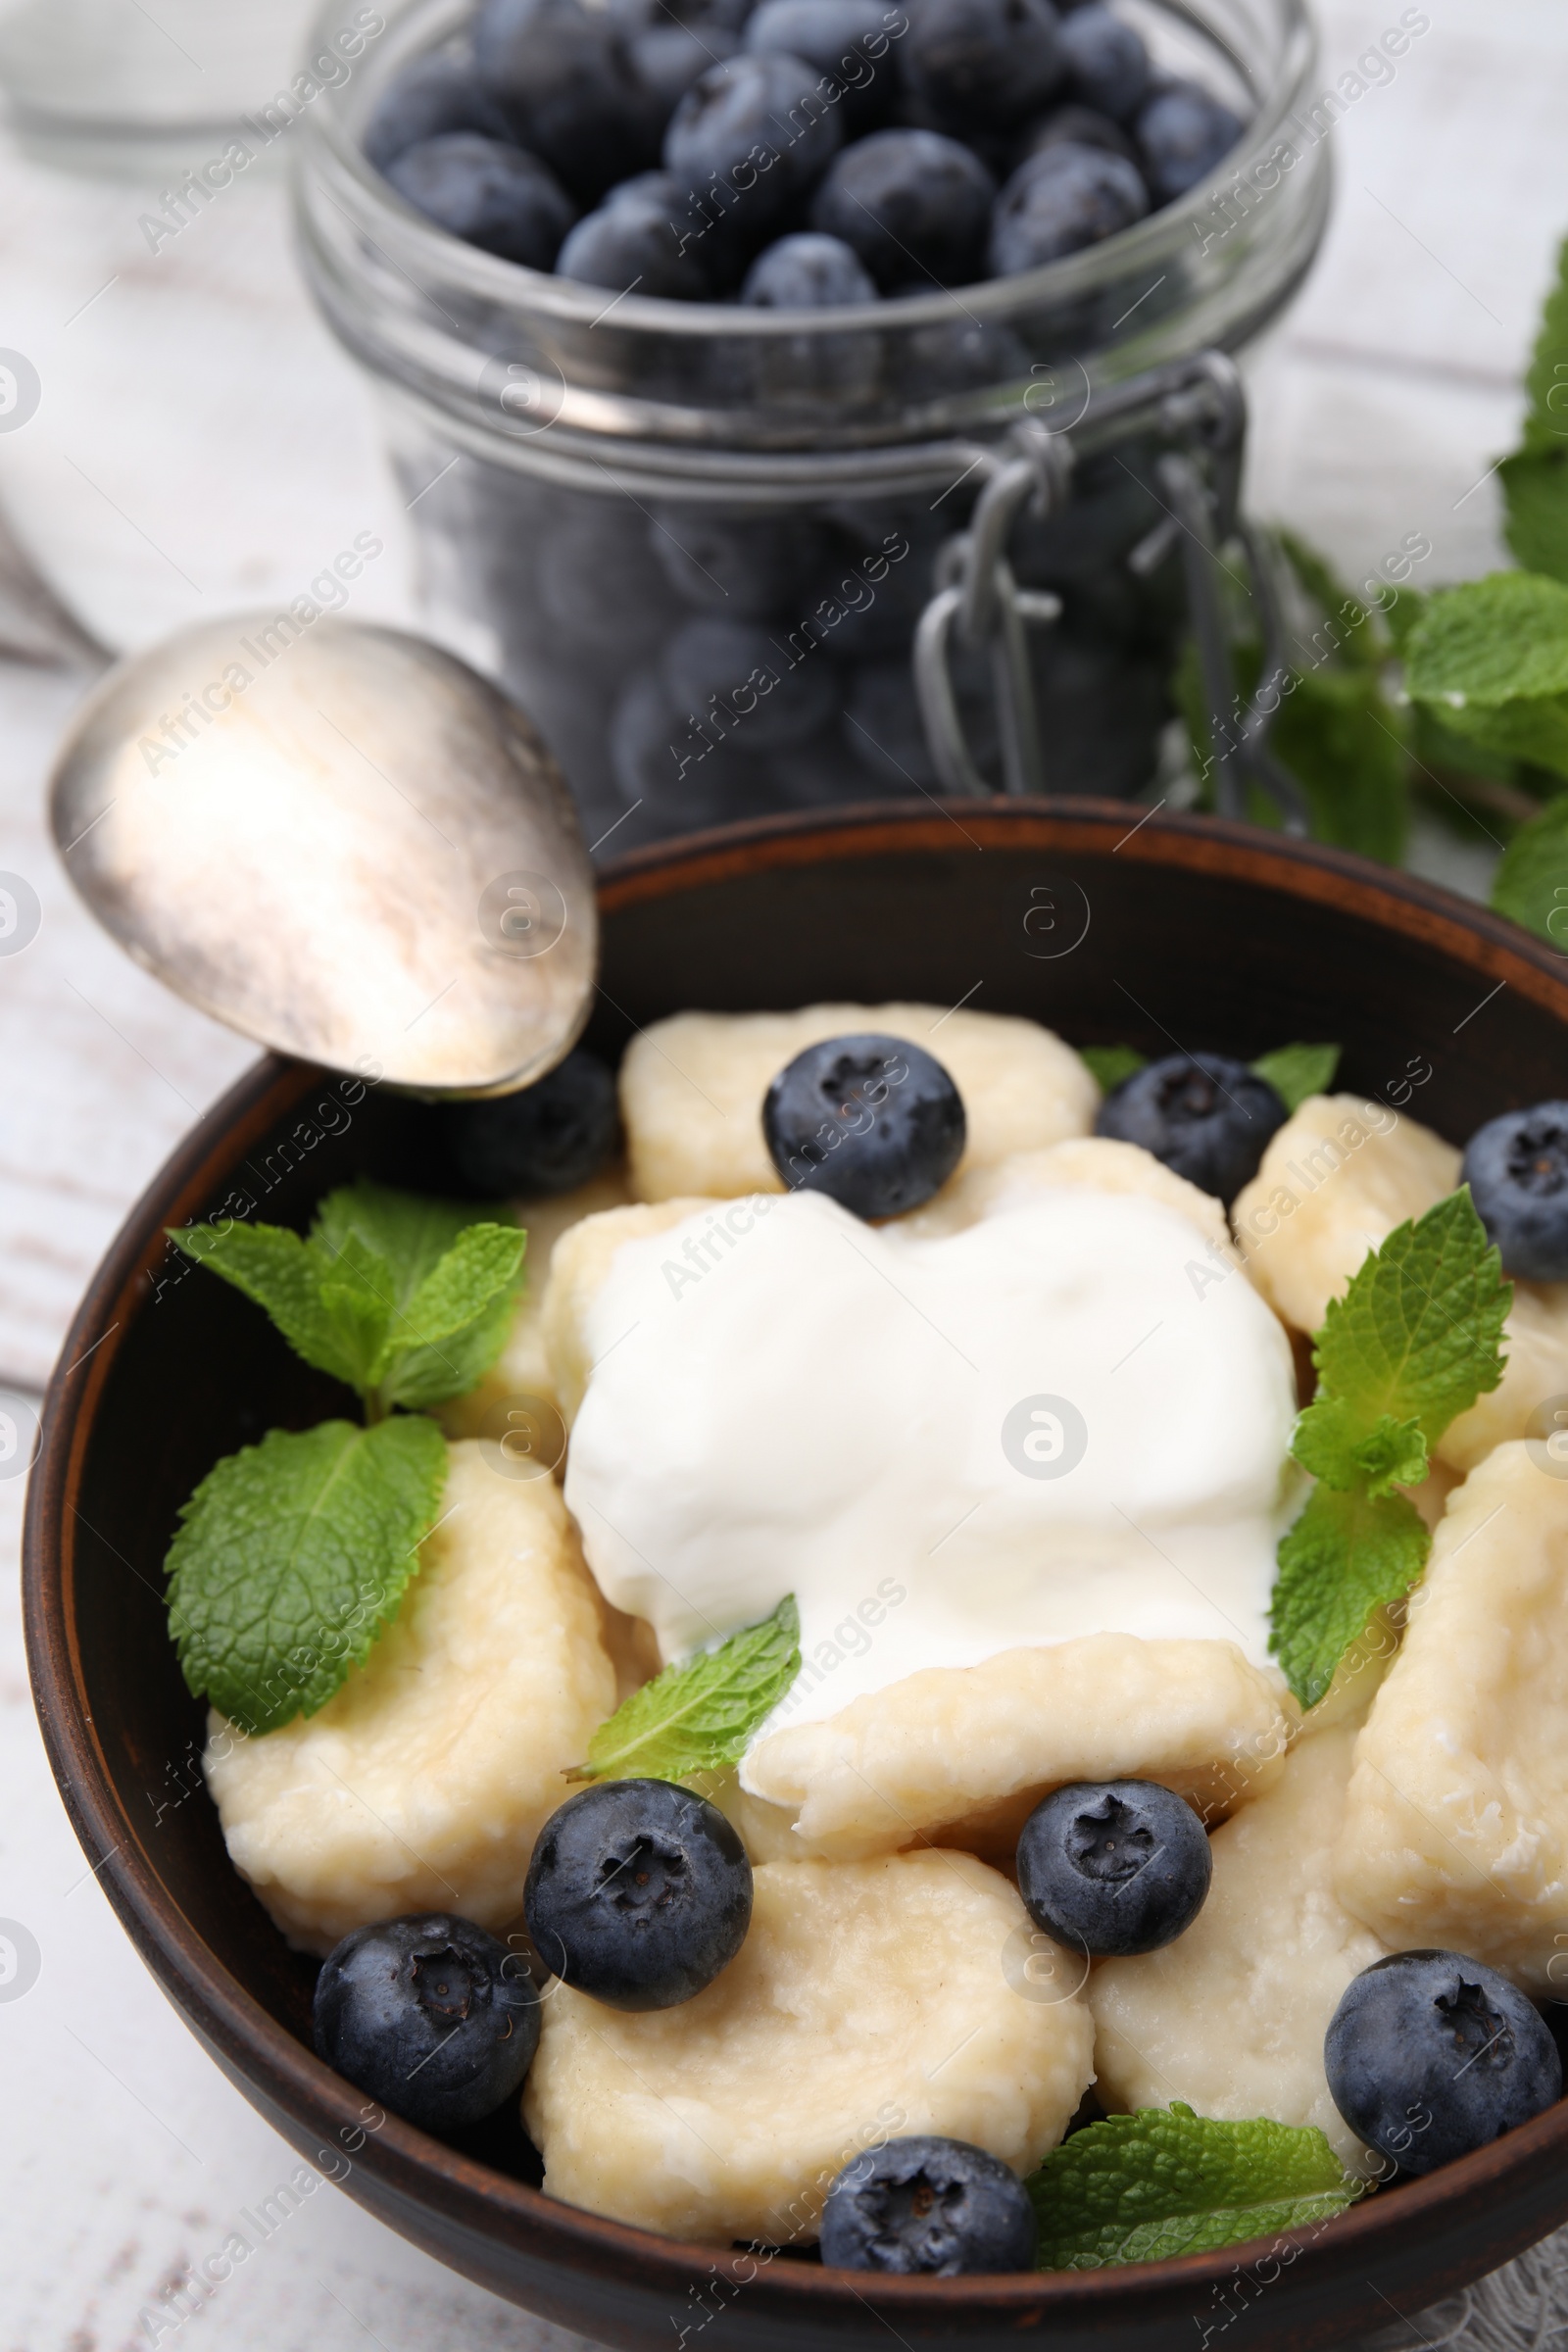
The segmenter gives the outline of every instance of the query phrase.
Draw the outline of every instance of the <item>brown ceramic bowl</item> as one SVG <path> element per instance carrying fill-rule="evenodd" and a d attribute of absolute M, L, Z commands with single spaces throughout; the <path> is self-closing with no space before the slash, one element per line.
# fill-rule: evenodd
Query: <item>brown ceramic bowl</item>
<path fill-rule="evenodd" d="M 362 1171 L 418 1184 L 429 1125 L 419 1107 L 268 1059 L 207 1116 L 141 1200 L 91 1285 L 51 1386 L 25 1533 L 26 1624 L 34 1687 L 53 1766 L 84 1849 L 143 1957 L 217 2062 L 297 2149 L 394 2229 L 501 2295 L 609 2344 L 668 2352 L 702 2334 L 701 2352 L 782 2352 L 814 2336 L 873 2352 L 939 2339 L 992 2352 L 1029 2335 L 1118 2352 L 1208 2342 L 1321 2347 L 1417 2311 L 1508 2258 L 1568 2217 L 1568 2102 L 1480 2153 L 1288 2241 L 1097 2273 L 901 2280 L 683 2245 L 598 2219 L 541 2195 L 537 2160 L 509 2116 L 450 2147 L 392 2118 L 366 2133 L 360 2094 L 316 2060 L 309 2042 L 312 1965 L 288 1950 L 228 1862 L 197 1771 L 204 1714 L 184 1690 L 164 1629 L 161 1565 L 179 1504 L 218 1456 L 274 1425 L 306 1426 L 334 1401 L 235 1292 L 198 1275 L 173 1281 L 162 1229 L 217 1208 L 237 1182 L 275 1219 L 303 1221 L 318 1194 Z M 819 821 L 771 820 L 639 855 L 605 877 L 603 988 L 591 1039 L 615 1054 L 636 1026 L 680 1007 L 788 1007 L 819 999 L 916 999 L 1038 1016 L 1076 1043 L 1214 1046 L 1250 1055 L 1294 1039 L 1344 1041 L 1343 1086 L 1394 1102 L 1456 1142 L 1501 1109 L 1561 1093 L 1568 1056 L 1568 962 L 1507 923 L 1409 877 L 1242 827 L 1069 802 L 846 811 Z"/>

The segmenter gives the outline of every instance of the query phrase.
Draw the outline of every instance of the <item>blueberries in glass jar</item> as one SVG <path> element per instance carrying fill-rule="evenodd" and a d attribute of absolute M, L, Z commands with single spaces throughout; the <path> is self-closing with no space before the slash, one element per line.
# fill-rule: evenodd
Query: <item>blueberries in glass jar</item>
<path fill-rule="evenodd" d="M 853 2159 L 831 2183 L 821 2214 L 820 2252 L 825 2266 L 902 2275 L 952 2276 L 1033 2270 L 1036 2261 L 1037 2224 L 1028 2191 L 1005 2164 L 971 2143 L 931 2135 L 911 2135 L 893 2139 Z"/>
<path fill-rule="evenodd" d="M 1139 32 L 1101 4 L 1079 7 L 1061 26 L 1059 36 L 1075 95 L 1084 104 L 1119 122 L 1130 117 L 1148 91 L 1152 71 L 1147 49 Z"/>
<path fill-rule="evenodd" d="M 1288 1117 L 1286 1105 L 1273 1087 L 1243 1063 L 1220 1055 L 1178 1053 L 1153 1061 L 1112 1090 L 1102 1104 L 1096 1121 L 1095 1134 L 1137 1144 L 1191 1182 L 1228 1203 L 1256 1171 L 1268 1141 Z"/>
<path fill-rule="evenodd" d="M 1121 157 L 1099 148 L 1060 143 L 1044 146 L 1020 166 L 1002 192 L 995 209 L 988 255 L 991 270 L 999 276 L 1020 272 L 1084 249 L 1131 225 L 1149 210 L 1146 188 L 1136 169 Z"/>
<path fill-rule="evenodd" d="M 900 71 L 909 90 L 952 131 L 991 131 L 1025 120 L 1040 109 L 1063 81 L 1066 67 L 1059 21 L 1050 0 L 920 0 L 899 49 Z"/>
<path fill-rule="evenodd" d="M 1016 1859 L 1019 1892 L 1036 1925 L 1064 1944 L 1098 1958 L 1146 1954 L 1172 1942 L 1193 1923 L 1207 1896 L 1212 1871 L 1211 1851 L 1203 1826 L 1184 1799 L 1156 1783 L 1128 1780 L 1101 1784 L 1075 1783 L 1052 1791 L 1030 1814 L 1019 1837 Z"/>
<path fill-rule="evenodd" d="M 946 1068 L 925 1051 L 889 1035 L 862 1033 L 836 1037 L 805 1049 L 772 1079 L 762 1104 L 763 1135 L 773 1165 L 788 1189 L 822 1192 L 860 1218 L 892 1217 L 917 1207 L 935 1195 L 959 1163 L 967 1135 L 963 1101 Z"/>
<path fill-rule="evenodd" d="M 575 207 L 545 165 L 525 150 L 471 132 L 450 132 L 408 148 L 391 162 L 386 175 L 401 196 L 440 226 L 479 248 L 534 270 L 549 270 L 576 215 Z"/>
<path fill-rule="evenodd" d="M 631 2013 L 666 2009 L 692 1998 L 715 1979 L 740 1950 L 751 1920 L 753 1874 L 739 1837 L 718 1808 L 686 1788 L 656 1779 L 599 1783 L 568 1799 L 544 1825 L 528 1871 L 523 1901 L 528 1930 L 545 1965 L 575 1991 Z"/>
<path fill-rule="evenodd" d="M 674 704 L 683 712 L 735 736 L 738 746 L 754 753 L 770 752 L 805 740 L 828 719 L 837 703 L 837 684 L 829 664 L 814 646 L 792 658 L 768 631 L 750 623 L 708 616 L 687 622 L 666 645 L 662 671 Z"/>
<path fill-rule="evenodd" d="M 1172 202 L 1213 171 L 1242 135 L 1242 120 L 1199 84 L 1186 80 L 1165 83 L 1145 101 L 1135 118 L 1133 126 L 1144 172 L 1156 205 Z"/>
<path fill-rule="evenodd" d="M 442 49 L 415 59 L 399 73 L 378 101 L 363 138 L 366 157 L 382 173 L 402 152 L 424 141 L 450 132 L 472 131 L 497 140 L 512 141 L 514 131 L 505 114 L 477 74 L 471 56 L 464 51 Z"/>
<path fill-rule="evenodd" d="M 700 510 L 670 507 L 655 513 L 649 527 L 649 544 L 671 585 L 690 607 L 742 618 L 780 617 L 792 622 L 808 580 L 827 558 L 828 544 L 822 530 L 808 518 L 788 515 L 712 516 Z"/>
<path fill-rule="evenodd" d="M 1479 1129 L 1467 1145 L 1460 1172 L 1490 1239 L 1499 1251 L 1504 1272 L 1519 1279 L 1552 1282 L 1568 1279 L 1568 1102 L 1549 1102 L 1497 1116 Z"/>
<path fill-rule="evenodd" d="M 687 301 L 705 301 L 711 291 L 695 244 L 688 240 L 679 220 L 683 192 L 663 174 L 650 172 L 612 189 L 600 207 L 580 220 L 563 244 L 556 262 L 556 274 L 618 292 L 635 291 L 637 295 Z"/>
<path fill-rule="evenodd" d="M 1430 1949 L 1398 1952 L 1365 1968 L 1345 1990 L 1325 2036 L 1324 2057 L 1329 2090 L 1341 2115 L 1358 2136 L 1411 2175 L 1421 2176 L 1490 2143 L 1550 2106 L 1562 2092 L 1562 2067 L 1551 2032 L 1529 1999 L 1497 1972 L 1461 1954 Z"/>
<path fill-rule="evenodd" d="M 970 149 L 940 133 L 916 129 L 888 129 L 872 133 L 842 152 L 831 165 L 810 206 L 812 226 L 849 244 L 883 291 L 927 292 L 931 287 L 967 284 L 978 276 L 997 182 Z"/>
<path fill-rule="evenodd" d="M 599 1172 L 615 1150 L 620 1130 L 615 1076 L 597 1055 L 577 1048 L 536 1083 L 500 1098 L 450 1104 L 447 1110 L 448 1147 L 460 1179 L 475 1198 L 492 1200 L 517 1197 L 547 1197 L 577 1188 Z"/>
<path fill-rule="evenodd" d="M 688 188 L 706 192 L 713 183 L 735 218 L 737 237 L 754 251 L 795 201 L 809 189 L 839 149 L 843 135 L 842 115 L 818 91 L 819 74 L 803 60 L 777 52 L 744 53 L 710 68 L 689 89 L 670 120 L 663 146 L 664 167 Z M 770 154 L 774 160 L 762 168 L 758 158 Z"/>
<path fill-rule="evenodd" d="M 334 2070 L 387 2109 L 430 2132 L 449 2132 L 483 2119 L 519 2090 L 541 2034 L 538 1997 L 524 1963 L 492 1936 L 469 1921 L 447 1914 L 416 1914 L 354 1930 L 336 1945 L 321 1967 L 314 1995 L 314 2037 L 318 2054 Z"/>
<path fill-rule="evenodd" d="M 841 307 L 876 301 L 878 289 L 854 251 L 840 239 L 817 232 L 796 232 L 780 238 L 762 251 L 749 270 L 741 291 L 742 303 L 752 307 L 794 308 Z"/>
<path fill-rule="evenodd" d="M 844 94 L 835 102 L 845 119 L 847 135 L 854 137 L 883 121 L 892 102 L 895 85 L 893 62 L 888 50 L 890 11 L 881 0 L 762 0 L 747 24 L 744 45 L 753 52 L 780 51 L 802 58 L 821 75 L 831 76 Z"/>
<path fill-rule="evenodd" d="M 522 141 L 549 164 L 579 203 L 591 205 L 627 172 L 657 161 L 657 126 L 650 120 L 647 94 L 638 83 L 619 33 L 603 11 L 585 9 L 575 0 L 483 0 L 473 27 L 474 56 L 481 75 L 513 119 Z"/>

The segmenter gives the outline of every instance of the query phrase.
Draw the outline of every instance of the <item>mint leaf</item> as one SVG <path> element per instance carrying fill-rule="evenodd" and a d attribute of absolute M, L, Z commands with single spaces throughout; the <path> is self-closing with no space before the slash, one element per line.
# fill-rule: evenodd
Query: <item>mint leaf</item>
<path fill-rule="evenodd" d="M 1541 815 L 1522 826 L 1506 848 L 1494 877 L 1491 897 L 1492 907 L 1568 952 L 1568 797 L 1567 793 L 1547 803 Z"/>
<path fill-rule="evenodd" d="M 386 1264 L 393 1281 L 393 1303 L 401 1309 L 459 1238 L 475 1221 L 509 1223 L 508 1211 L 493 1206 L 483 1209 L 400 1190 L 364 1179 L 326 1195 L 318 1204 L 311 1235 L 332 1255 L 339 1253 L 351 1233 Z"/>
<path fill-rule="evenodd" d="M 248 1734 L 262 1734 L 323 1706 L 394 1615 L 439 1507 L 448 1463 L 445 1440 L 433 1421 L 401 1416 L 366 1430 L 335 1420 L 302 1434 L 270 1432 L 260 1444 L 220 1460 L 187 1502 L 168 1557 L 170 1625 L 187 1686 Z"/>
<path fill-rule="evenodd" d="M 1409 717 L 1386 697 L 1378 670 L 1326 664 L 1298 671 L 1293 692 L 1282 701 L 1270 740 L 1272 749 L 1298 779 L 1307 795 L 1315 837 L 1388 862 L 1397 862 L 1403 855 L 1408 819 Z"/>
<path fill-rule="evenodd" d="M 1343 1051 L 1339 1046 L 1295 1044 L 1273 1051 L 1251 1063 L 1252 1071 L 1273 1086 L 1293 1114 L 1306 1099 L 1329 1091 Z"/>
<path fill-rule="evenodd" d="M 1147 1057 L 1125 1045 L 1079 1048 L 1079 1054 L 1103 1094 L 1108 1094 L 1115 1087 L 1147 1066 Z"/>
<path fill-rule="evenodd" d="M 521 1288 L 520 1267 L 526 1239 L 504 1209 L 476 1222 L 471 1209 L 364 1181 L 326 1196 L 318 1210 L 309 1247 L 351 1285 L 366 1280 L 383 1295 L 387 1314 L 363 1388 L 375 1392 L 380 1407 L 424 1408 L 470 1390 L 484 1376 L 504 1344 Z"/>
<path fill-rule="evenodd" d="M 1524 570 L 1568 582 L 1568 419 L 1566 416 L 1560 428 L 1562 435 L 1549 452 L 1517 454 L 1504 461 L 1497 470 L 1505 507 L 1504 535 L 1510 550 Z M 1568 394 L 1567 377 L 1555 388 Z"/>
<path fill-rule="evenodd" d="M 1270 1648 L 1302 1707 L 1312 1707 L 1329 1688 L 1343 1652 L 1360 1636 L 1375 1608 L 1400 1598 L 1422 1576 L 1430 1545 L 1430 1534 L 1415 1507 L 1402 1495 L 1386 1494 L 1379 1499 L 1319 1485 L 1279 1546 L 1278 1572 L 1272 1597 Z"/>
<path fill-rule="evenodd" d="M 764 1620 L 730 1637 L 716 1649 L 670 1666 L 625 1700 L 590 1740 L 587 1762 L 565 1777 L 584 1780 L 648 1776 L 677 1781 L 733 1765 L 800 1671 L 799 1614 L 791 1594 Z"/>
<path fill-rule="evenodd" d="M 1419 1484 L 1428 1470 L 1428 1446 L 1417 1420 L 1398 1421 L 1384 1413 L 1368 1428 L 1360 1407 L 1335 1397 L 1321 1397 L 1302 1413 L 1291 1446 L 1295 1458 L 1323 1484 L 1345 1492 L 1363 1493 L 1374 1498 L 1389 1494 L 1395 1486 Z"/>
<path fill-rule="evenodd" d="M 1415 1421 L 1431 1446 L 1453 1419 L 1501 1379 L 1500 1337 L 1513 1296 L 1465 1185 L 1416 1220 L 1400 1225 L 1366 1258 L 1342 1298 L 1331 1301 L 1313 1348 L 1321 1395 L 1345 1400 L 1357 1408 L 1367 1433 L 1385 1414 L 1398 1422 Z"/>
<path fill-rule="evenodd" d="M 328 1258 L 314 1239 L 306 1244 L 307 1258 L 317 1281 L 320 1305 L 342 1345 L 346 1358 L 354 1364 L 353 1384 L 364 1394 L 375 1386 L 377 1363 L 384 1348 L 392 1312 L 391 1278 L 387 1264 L 355 1236 L 350 1236 L 347 1247 L 337 1256 Z"/>
<path fill-rule="evenodd" d="M 1430 706 L 1445 727 L 1499 753 L 1568 773 L 1568 586 L 1534 572 L 1499 573 L 1434 595 L 1405 648 L 1405 683 L 1412 700 Z"/>
<path fill-rule="evenodd" d="M 1342 1653 L 1362 1632 L 1373 1609 L 1401 1596 L 1422 1574 L 1431 1540 L 1418 1512 L 1394 1488 L 1417 1484 L 1427 1471 L 1428 1453 L 1453 1419 L 1502 1378 L 1500 1340 L 1513 1294 L 1465 1187 L 1396 1230 L 1366 1258 L 1342 1298 L 1331 1302 L 1313 1347 L 1319 1391 L 1298 1421 L 1291 1451 L 1320 1481 L 1280 1545 L 1270 1615 L 1270 1647 L 1301 1704 L 1311 1707 L 1328 1688 Z"/>
<path fill-rule="evenodd" d="M 321 1298 L 318 1267 L 301 1237 L 284 1228 L 234 1222 L 224 1231 L 206 1225 L 169 1230 L 168 1238 L 190 1258 L 218 1273 L 266 1310 L 289 1344 L 306 1362 L 355 1387 L 361 1386 L 365 1362 L 353 1339 Z"/>
<path fill-rule="evenodd" d="M 1530 403 L 1521 445 L 1526 453 L 1548 453 L 1568 439 L 1568 239 L 1558 252 L 1556 280 L 1544 308 L 1543 319 L 1525 383 Z"/>
<path fill-rule="evenodd" d="M 1043 2270 L 1085 2270 L 1208 2250 L 1281 2232 L 1343 2212 L 1357 2192 L 1321 2132 L 1260 2120 L 1228 2123 L 1199 2117 L 1183 2102 L 1166 2109 L 1146 2109 L 1086 2127 L 1050 2153 L 1027 2183 L 1039 2222 L 1039 2264 Z"/>

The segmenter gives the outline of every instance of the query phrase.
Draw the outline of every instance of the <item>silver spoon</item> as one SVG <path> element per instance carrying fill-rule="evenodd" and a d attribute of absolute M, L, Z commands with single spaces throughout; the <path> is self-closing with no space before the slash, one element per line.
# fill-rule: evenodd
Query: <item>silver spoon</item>
<path fill-rule="evenodd" d="M 425 1093 L 505 1094 L 545 1074 L 569 1048 L 585 1022 L 596 966 L 597 923 L 592 873 L 571 801 L 551 756 L 524 716 L 478 674 L 428 642 L 386 628 L 270 612 L 191 627 L 110 670 L 78 712 L 58 755 L 51 783 L 51 825 L 69 875 L 93 913 L 137 962 L 214 1018 L 278 1052 Z"/>

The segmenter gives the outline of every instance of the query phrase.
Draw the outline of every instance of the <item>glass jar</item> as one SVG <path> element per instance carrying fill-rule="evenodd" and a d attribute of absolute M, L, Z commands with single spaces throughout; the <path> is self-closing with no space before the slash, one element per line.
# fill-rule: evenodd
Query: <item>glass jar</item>
<path fill-rule="evenodd" d="M 297 189 L 306 270 L 329 323 L 382 388 L 392 449 L 416 524 L 431 626 L 514 693 L 551 741 L 602 854 L 743 814 L 931 790 L 937 782 L 916 713 L 908 648 L 945 538 L 962 528 L 999 440 L 1023 416 L 1073 428 L 1110 385 L 1208 347 L 1238 351 L 1280 311 L 1311 262 L 1327 217 L 1330 173 L 1322 136 L 1292 119 L 1306 102 L 1316 49 L 1301 0 L 1129 0 L 1158 67 L 1196 75 L 1249 119 L 1241 142 L 1210 180 L 1103 244 L 1019 275 L 857 308 L 808 314 L 621 296 L 510 264 L 449 237 L 405 205 L 364 159 L 359 140 L 381 88 L 408 60 L 462 29 L 466 0 L 410 0 L 391 11 L 372 64 L 302 120 Z M 1070 505 L 1054 516 L 1025 516 L 1010 551 L 1018 581 L 1060 597 L 1060 621 L 1030 635 L 1051 788 L 1131 796 L 1151 780 L 1164 724 L 1182 596 L 1178 557 L 1135 571 L 1125 560 L 1163 518 L 1147 449 L 1133 440 L 1080 465 Z M 998 773 L 985 664 L 956 681 L 982 772 Z"/>

